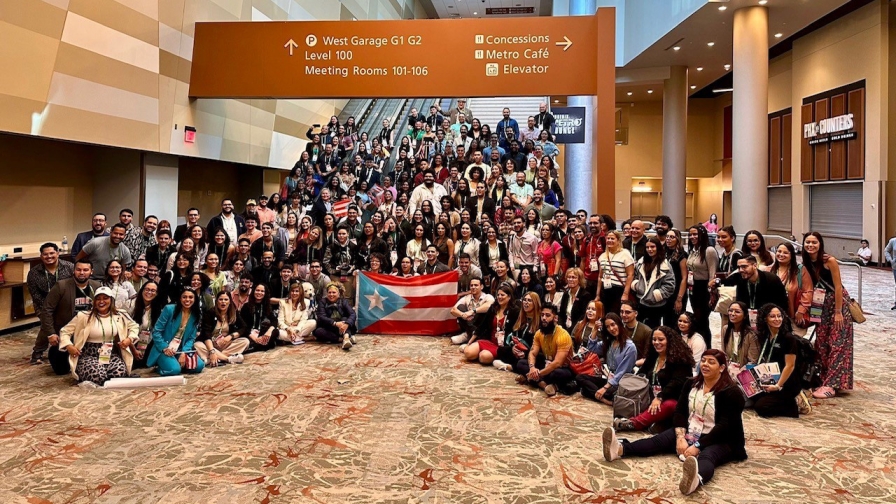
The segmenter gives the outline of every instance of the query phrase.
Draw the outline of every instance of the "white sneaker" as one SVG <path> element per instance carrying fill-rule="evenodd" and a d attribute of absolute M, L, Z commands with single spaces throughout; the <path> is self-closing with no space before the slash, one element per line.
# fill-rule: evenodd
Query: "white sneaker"
<path fill-rule="evenodd" d="M 458 334 L 450 338 L 453 345 L 458 345 L 464 344 L 469 340 L 469 336 L 464 332 L 459 334 Z"/>
<path fill-rule="evenodd" d="M 355 335 L 351 333 L 348 334 L 349 338 L 349 339 L 353 346 L 358 344 L 355 338 Z"/>
<path fill-rule="evenodd" d="M 242 354 L 235 354 L 228 357 L 228 362 L 231 364 L 240 364 L 244 362 L 244 355 Z"/>
<path fill-rule="evenodd" d="M 699 486 L 701 482 L 698 470 L 698 462 L 696 458 L 692 456 L 685 458 L 682 468 L 682 476 L 679 484 L 679 488 L 682 494 L 688 495 L 694 492 Z"/>
<path fill-rule="evenodd" d="M 81 382 L 77 385 L 81 388 L 88 389 L 95 389 L 99 388 L 99 386 L 93 382 L 88 380 L 86 380 Z"/>
<path fill-rule="evenodd" d="M 615 430 L 611 427 L 606 427 L 602 434 L 603 448 L 603 454 L 606 461 L 611 462 L 620 458 L 619 451 L 620 445 L 615 434 Z"/>
<path fill-rule="evenodd" d="M 347 334 L 343 336 L 343 338 L 342 349 L 347 351 L 352 348 L 353 345 L 348 334 Z"/>
<path fill-rule="evenodd" d="M 495 359 L 492 364 L 494 367 L 502 371 L 512 371 L 513 367 L 509 364 L 505 363 L 501 360 Z"/>
<path fill-rule="evenodd" d="M 468 345 L 466 344 L 461 344 L 459 347 L 459 352 L 462 353 L 463 353 L 465 349 Z"/>

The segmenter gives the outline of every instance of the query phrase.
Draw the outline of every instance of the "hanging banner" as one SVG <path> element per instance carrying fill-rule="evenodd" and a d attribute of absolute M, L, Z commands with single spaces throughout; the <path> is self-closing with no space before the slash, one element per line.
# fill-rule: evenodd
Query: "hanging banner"
<path fill-rule="evenodd" d="M 551 112 L 555 118 L 554 131 L 554 143 L 559 144 L 573 144 L 585 142 L 585 120 L 586 111 L 584 107 L 552 107 Z"/>

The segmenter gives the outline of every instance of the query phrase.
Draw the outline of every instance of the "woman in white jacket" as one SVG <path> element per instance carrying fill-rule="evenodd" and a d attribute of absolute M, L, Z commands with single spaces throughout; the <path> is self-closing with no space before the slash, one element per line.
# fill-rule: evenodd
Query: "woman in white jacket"
<path fill-rule="evenodd" d="M 675 276 L 670 264 L 665 258 L 665 249 L 656 237 L 650 237 L 646 244 L 646 256 L 642 256 L 635 265 L 634 278 L 631 287 L 631 291 L 639 303 L 638 315 L 639 321 L 655 330 L 661 323 L 661 319 L 667 304 L 672 301 L 676 288 Z"/>
<path fill-rule="evenodd" d="M 280 330 L 279 337 L 282 341 L 286 341 L 296 345 L 304 343 L 305 339 L 316 329 L 316 322 L 311 316 L 312 312 L 310 305 L 305 298 L 303 286 L 300 282 L 295 282 L 290 285 L 289 299 L 282 299 L 279 303 L 278 325 Z"/>

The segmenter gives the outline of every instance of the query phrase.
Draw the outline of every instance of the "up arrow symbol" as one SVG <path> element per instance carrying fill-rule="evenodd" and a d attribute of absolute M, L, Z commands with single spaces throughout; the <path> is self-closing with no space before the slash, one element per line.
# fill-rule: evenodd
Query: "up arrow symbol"
<path fill-rule="evenodd" d="M 284 47 L 288 47 L 290 56 L 293 56 L 293 52 L 294 48 L 298 47 L 298 44 L 291 38 L 284 46 Z"/>

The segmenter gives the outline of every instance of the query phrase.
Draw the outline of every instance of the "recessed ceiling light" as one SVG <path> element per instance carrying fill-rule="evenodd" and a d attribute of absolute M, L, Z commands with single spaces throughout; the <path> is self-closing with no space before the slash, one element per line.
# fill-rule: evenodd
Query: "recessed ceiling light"
<path fill-rule="evenodd" d="M 776 38 L 781 38 L 783 35 L 783 33 L 777 33 L 773 36 Z"/>
<path fill-rule="evenodd" d="M 710 47 L 713 47 L 714 46 L 714 42 L 709 42 L 706 44 Z"/>
<path fill-rule="evenodd" d="M 652 94 L 653 92 L 653 90 L 652 89 L 648 89 L 647 92 L 648 94 Z"/>
<path fill-rule="evenodd" d="M 692 89 L 696 89 L 696 85 L 692 85 L 691 84 L 690 89 L 694 90 Z"/>
<path fill-rule="evenodd" d="M 682 48 L 679 46 L 674 46 L 673 49 L 674 51 L 678 51 Z"/>
<path fill-rule="evenodd" d="M 699 72 L 703 71 L 703 67 L 698 67 L 695 69 Z"/>
<path fill-rule="evenodd" d="M 724 6 L 719 6 L 718 10 L 720 11 L 724 11 L 727 10 L 727 7 L 723 5 Z"/>
<path fill-rule="evenodd" d="M 767 0 L 759 0 L 758 4 L 761 5 L 766 5 L 768 3 Z"/>
<path fill-rule="evenodd" d="M 724 67 L 725 71 L 730 70 L 731 66 L 730 64 L 725 64 Z"/>
<path fill-rule="evenodd" d="M 628 92 L 627 93 L 628 96 L 632 96 L 633 94 L 634 93 L 630 91 Z"/>

